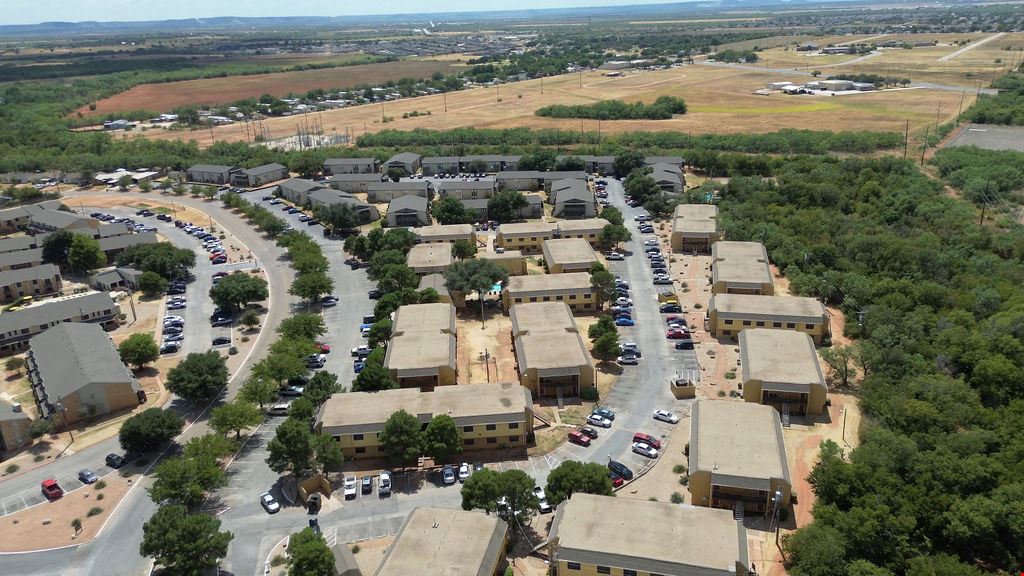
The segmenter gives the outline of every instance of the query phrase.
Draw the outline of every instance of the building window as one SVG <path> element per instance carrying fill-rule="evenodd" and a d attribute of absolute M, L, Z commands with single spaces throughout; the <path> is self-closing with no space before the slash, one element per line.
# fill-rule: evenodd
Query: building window
<path fill-rule="evenodd" d="M 581 570 L 581 566 L 580 563 L 574 562 L 567 562 L 566 565 L 567 569 L 577 571 Z"/>
<path fill-rule="evenodd" d="M 530 302 L 537 302 L 537 298 L 535 297 L 531 297 L 530 300 Z"/>
<path fill-rule="evenodd" d="M 497 438 L 493 437 L 490 437 L 486 439 L 488 444 L 493 444 L 497 443 Z"/>
<path fill-rule="evenodd" d="M 758 321 L 756 324 L 757 327 L 764 327 L 765 325 L 766 324 L 762 321 Z"/>
<path fill-rule="evenodd" d="M 628 569 L 623 568 L 623 576 L 637 576 L 637 574 L 636 570 Z"/>
<path fill-rule="evenodd" d="M 742 322 L 743 326 L 749 326 L 751 325 L 751 321 L 747 320 L 745 320 Z"/>
<path fill-rule="evenodd" d="M 474 439 L 464 439 L 463 441 L 464 445 L 469 446 L 476 444 Z"/>
<path fill-rule="evenodd" d="M 548 296 L 544 296 L 543 299 L 544 302 L 546 302 L 550 301 L 550 297 Z"/>
<path fill-rule="evenodd" d="M 598 565 L 596 568 L 596 572 L 599 574 L 610 574 L 611 572 L 611 568 L 606 566 L 602 566 Z"/>
<path fill-rule="evenodd" d="M 522 298 L 515 298 L 514 301 L 516 303 L 522 303 Z"/>
<path fill-rule="evenodd" d="M 474 428 L 473 426 L 464 426 L 462 431 L 467 433 L 469 432 L 473 432 Z"/>
<path fill-rule="evenodd" d="M 815 328 L 815 325 L 811 324 L 805 324 L 805 329 L 811 330 Z"/>
<path fill-rule="evenodd" d="M 782 323 L 780 322 L 773 322 L 773 328 L 780 328 L 782 327 Z"/>
<path fill-rule="evenodd" d="M 516 443 L 519 442 L 519 436 L 509 436 L 508 440 L 512 443 Z"/>
<path fill-rule="evenodd" d="M 362 454 L 366 452 L 366 448 L 364 447 L 356 447 L 355 449 L 355 453 L 360 454 Z"/>
<path fill-rule="evenodd" d="M 728 319 L 724 321 L 725 326 L 726 325 L 732 325 L 734 320 Z"/>
<path fill-rule="evenodd" d="M 352 438 L 354 442 L 355 441 L 360 441 L 364 439 L 364 435 L 360 433 L 361 434 L 353 434 Z"/>
<path fill-rule="evenodd" d="M 508 424 L 508 428 L 511 429 L 518 429 L 519 427 L 519 423 L 517 422 L 513 422 Z"/>
<path fill-rule="evenodd" d="M 790 329 L 792 329 L 796 328 L 796 324 L 794 323 L 787 323 L 786 327 Z"/>

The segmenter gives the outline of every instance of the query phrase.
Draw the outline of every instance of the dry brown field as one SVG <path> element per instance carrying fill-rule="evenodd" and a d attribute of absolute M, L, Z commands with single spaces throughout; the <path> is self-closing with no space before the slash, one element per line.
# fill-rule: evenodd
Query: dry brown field
<path fill-rule="evenodd" d="M 96 110 L 92 111 L 85 107 L 78 111 L 90 115 L 103 115 L 130 110 L 143 109 L 166 113 L 176 107 L 191 104 L 223 104 L 268 93 L 279 97 L 292 93 L 303 93 L 316 88 L 330 89 L 351 87 L 361 84 L 378 84 L 407 77 L 428 78 L 435 72 L 450 73 L 454 68 L 453 63 L 436 61 L 397 61 L 375 64 L 358 65 L 327 69 L 195 80 L 141 85 L 97 102 Z"/>
<path fill-rule="evenodd" d="M 649 72 L 631 72 L 620 78 L 606 78 L 599 72 L 563 75 L 542 80 L 533 80 L 494 87 L 472 89 L 448 94 L 406 99 L 379 105 L 368 105 L 319 113 L 318 118 L 327 132 L 359 134 L 387 129 L 408 130 L 416 128 L 443 129 L 466 126 L 496 128 L 520 127 L 599 131 L 606 134 L 633 131 L 670 131 L 704 133 L 770 132 L 785 128 L 853 130 L 902 131 L 908 118 L 914 131 L 935 122 L 937 109 L 942 123 L 954 116 L 961 99 L 961 92 L 920 89 L 899 90 L 841 96 L 758 96 L 751 93 L 773 81 L 801 78 L 760 70 L 693 65 L 679 68 Z M 552 103 L 575 104 L 611 99 L 652 101 L 663 94 L 684 97 L 690 112 L 669 120 L 603 121 L 541 118 L 534 115 L 535 109 Z M 211 129 L 188 132 L 171 132 L 159 130 L 131 133 L 134 137 L 195 140 L 203 147 L 211 144 Z M 293 135 L 296 119 L 287 117 L 264 120 L 272 139 Z M 247 135 L 238 125 L 213 128 L 212 135 L 217 141 L 242 141 Z M 403 113 L 414 111 L 431 115 L 402 119 Z M 964 106 L 973 102 L 973 94 L 966 95 Z M 382 114 L 395 120 L 381 123 Z"/>

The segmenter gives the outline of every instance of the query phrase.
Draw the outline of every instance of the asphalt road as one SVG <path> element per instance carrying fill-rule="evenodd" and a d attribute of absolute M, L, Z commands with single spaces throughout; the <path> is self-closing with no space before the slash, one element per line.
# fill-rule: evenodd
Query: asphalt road
<path fill-rule="evenodd" d="M 100 535 L 90 543 L 60 550 L 0 555 L 0 574 L 39 574 L 132 576 L 148 573 L 151 562 L 137 553 L 142 537 L 142 525 L 157 509 L 145 490 L 151 483 L 150 477 L 143 477 L 120 503 Z M 184 197 L 174 197 L 173 202 L 194 208 L 209 215 L 251 250 L 258 266 L 265 266 L 270 290 L 269 310 L 264 319 L 264 330 L 254 344 L 252 351 L 231 379 L 227 392 L 216 403 L 232 398 L 248 375 L 251 365 L 263 355 L 275 337 L 274 330 L 281 320 L 291 314 L 296 301 L 286 293 L 293 274 L 283 261 L 283 251 L 236 215 L 222 208 L 219 202 L 210 202 Z M 68 456 L 37 470 L 0 483 L 0 490 L 6 495 L 15 482 L 30 484 L 35 490 L 42 478 L 74 476 L 80 468 L 97 467 L 106 453 L 120 451 L 115 437 L 82 451 Z M 187 294 L 190 304 L 206 299 L 212 269 L 205 270 L 201 267 L 210 265 L 197 259 L 196 282 L 189 286 Z M 205 421 L 209 406 L 198 407 L 189 415 L 187 427 L 177 441 L 183 443 L 208 431 Z M 213 334 L 212 330 L 208 333 L 186 337 L 186 350 L 207 350 Z M 162 198 L 154 193 L 124 193 L 125 203 Z M 205 325 L 209 330 L 208 313 L 197 321 L 186 320 L 186 327 Z M 161 233 L 171 234 L 172 225 L 160 222 Z M 204 306 L 200 303 L 191 314 L 202 315 Z M 82 193 L 82 202 L 87 202 L 90 196 Z M 58 501 L 42 505 L 60 505 Z M 65 198 L 78 196 L 73 193 Z"/>

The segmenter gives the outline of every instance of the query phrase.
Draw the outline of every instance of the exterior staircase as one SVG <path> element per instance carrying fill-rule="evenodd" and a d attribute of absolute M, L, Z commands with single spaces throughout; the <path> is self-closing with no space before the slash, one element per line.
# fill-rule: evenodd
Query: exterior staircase
<path fill-rule="evenodd" d="M 783 427 L 786 428 L 790 427 L 790 416 L 789 403 L 783 404 L 783 408 L 781 416 L 781 422 Z"/>
<path fill-rule="evenodd" d="M 735 520 L 742 521 L 744 517 L 744 513 L 745 511 L 743 502 L 737 501 L 734 505 L 733 515 Z"/>

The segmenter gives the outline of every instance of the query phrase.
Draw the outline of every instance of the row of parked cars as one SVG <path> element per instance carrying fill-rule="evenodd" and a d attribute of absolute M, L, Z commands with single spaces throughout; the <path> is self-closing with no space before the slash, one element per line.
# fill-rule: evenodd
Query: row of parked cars
<path fill-rule="evenodd" d="M 107 213 L 97 212 L 92 212 L 90 217 L 103 222 L 112 223 L 125 223 L 132 231 L 136 232 L 151 231 L 155 232 L 157 229 L 155 228 L 126 217 L 116 217 Z M 153 212 L 146 210 L 148 216 L 154 215 Z M 140 210 L 136 215 L 142 215 Z"/>
<path fill-rule="evenodd" d="M 195 237 L 201 241 L 203 249 L 207 252 L 211 264 L 226 264 L 228 259 L 226 251 L 223 247 L 220 240 L 216 235 L 202 227 L 193 225 L 191 223 L 179 220 L 173 220 L 175 226 L 190 235 Z"/>

